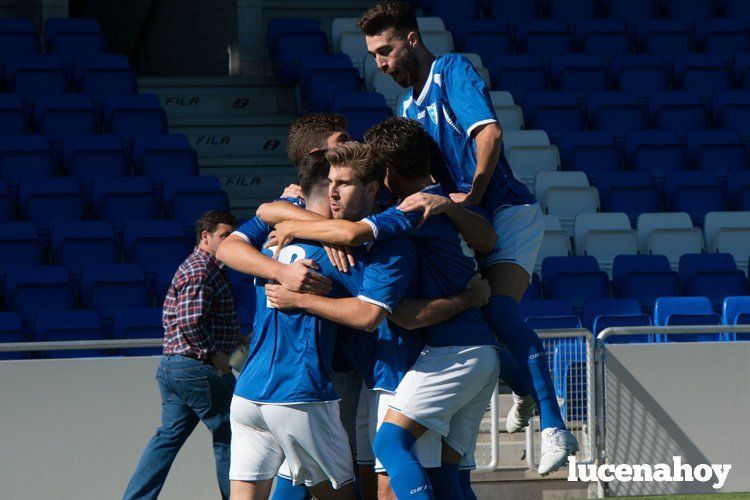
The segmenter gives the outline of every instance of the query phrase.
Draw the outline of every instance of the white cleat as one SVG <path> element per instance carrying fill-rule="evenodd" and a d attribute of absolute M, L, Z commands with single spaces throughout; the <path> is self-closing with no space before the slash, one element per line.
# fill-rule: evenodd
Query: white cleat
<path fill-rule="evenodd" d="M 578 450 L 578 441 L 569 431 L 555 427 L 544 429 L 541 434 L 541 454 L 538 472 L 542 477 L 556 471 L 566 464 L 569 455 L 575 455 Z"/>
<path fill-rule="evenodd" d="M 531 395 L 522 396 L 512 393 L 513 404 L 506 418 L 506 431 L 509 433 L 514 433 L 522 431 L 523 429 L 527 427 L 536 407 L 535 401 Z"/>

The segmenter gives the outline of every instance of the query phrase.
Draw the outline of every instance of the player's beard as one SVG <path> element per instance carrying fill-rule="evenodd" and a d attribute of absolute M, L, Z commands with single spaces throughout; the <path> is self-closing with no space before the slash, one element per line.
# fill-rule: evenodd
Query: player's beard
<path fill-rule="evenodd" d="M 404 60 L 391 75 L 396 83 L 403 88 L 409 88 L 417 84 L 419 74 L 418 67 L 419 66 L 417 57 L 415 53 L 409 51 Z"/>

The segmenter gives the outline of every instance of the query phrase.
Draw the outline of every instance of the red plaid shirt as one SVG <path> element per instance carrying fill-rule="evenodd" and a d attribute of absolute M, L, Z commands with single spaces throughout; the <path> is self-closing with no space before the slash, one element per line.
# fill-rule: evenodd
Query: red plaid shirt
<path fill-rule="evenodd" d="M 165 331 L 163 353 L 195 356 L 206 361 L 216 351 L 231 353 L 236 346 L 239 336 L 239 324 L 230 283 L 220 262 L 208 252 L 196 247 L 192 254 L 180 265 L 169 287 L 163 307 L 163 324 Z"/>

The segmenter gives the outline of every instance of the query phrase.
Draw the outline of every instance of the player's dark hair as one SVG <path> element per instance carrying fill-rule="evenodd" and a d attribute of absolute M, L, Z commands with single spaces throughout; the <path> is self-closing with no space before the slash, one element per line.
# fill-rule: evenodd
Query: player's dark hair
<path fill-rule="evenodd" d="M 332 113 L 311 113 L 303 116 L 295 120 L 290 126 L 287 144 L 288 156 L 293 165 L 298 167 L 309 153 L 316 149 L 323 149 L 327 147 L 326 139 L 335 132 L 346 132 L 347 126 L 346 116 Z"/>
<path fill-rule="evenodd" d="M 202 233 L 205 231 L 211 233 L 215 232 L 220 224 L 225 224 L 235 228 L 237 227 L 237 219 L 230 213 L 218 210 L 212 210 L 204 213 L 196 222 L 196 243 L 200 243 Z"/>
<path fill-rule="evenodd" d="M 431 155 L 431 145 L 433 141 L 427 133 L 418 122 L 406 118 L 396 117 L 390 117 L 367 130 L 364 137 L 365 143 L 372 146 L 385 161 L 388 167 L 392 169 L 401 177 L 408 180 L 420 179 L 430 175 Z"/>
<path fill-rule="evenodd" d="M 376 153 L 374 149 L 368 145 L 355 142 L 346 142 L 326 151 L 326 158 L 332 167 L 345 166 L 349 167 L 353 170 L 355 178 L 364 185 L 366 185 L 373 181 L 378 182 L 382 187 L 386 172 L 386 165 L 382 157 Z"/>
<path fill-rule="evenodd" d="M 327 189 L 330 165 L 326 157 L 326 152 L 322 150 L 312 152 L 303 159 L 298 169 L 300 187 L 305 198 L 310 198 L 314 196 L 322 189 Z"/>
<path fill-rule="evenodd" d="M 384 0 L 365 11 L 357 21 L 357 25 L 366 36 L 374 36 L 388 29 L 393 28 L 399 31 L 415 32 L 419 33 L 418 24 L 413 7 L 409 4 L 403 1 L 395 0 Z"/>

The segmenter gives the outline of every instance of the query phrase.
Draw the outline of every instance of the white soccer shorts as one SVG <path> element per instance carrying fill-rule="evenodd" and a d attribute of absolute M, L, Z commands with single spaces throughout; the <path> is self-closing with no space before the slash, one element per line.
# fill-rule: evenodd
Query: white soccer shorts
<path fill-rule="evenodd" d="M 230 421 L 232 430 L 230 480 L 253 481 L 272 479 L 277 473 L 286 457 L 293 484 L 310 487 L 328 480 L 336 490 L 354 480 L 354 472 L 347 435 L 340 421 L 338 401 L 291 404 L 284 405 L 256 403 L 234 395 L 231 406 Z"/>
<path fill-rule="evenodd" d="M 475 346 L 433 347 L 427 346 L 399 385 L 389 407 L 442 436 L 444 442 L 462 456 L 468 456 L 474 449 L 480 425 L 497 382 L 499 371 L 499 358 L 496 348 L 489 346 Z M 470 462 L 461 464 L 469 466 Z"/>
<path fill-rule="evenodd" d="M 493 226 L 498 237 L 496 245 L 492 252 L 484 257 L 481 262 L 483 269 L 499 263 L 509 262 L 521 266 L 531 277 L 542 242 L 545 229 L 543 214 L 538 203 L 533 204 L 502 207 L 498 208 L 493 215 Z"/>
<path fill-rule="evenodd" d="M 356 454 L 356 423 L 360 390 L 362 383 L 362 375 L 356 370 L 342 372 L 331 372 L 331 380 L 336 394 L 340 397 L 339 406 L 341 421 L 348 436 L 352 454 Z"/>

